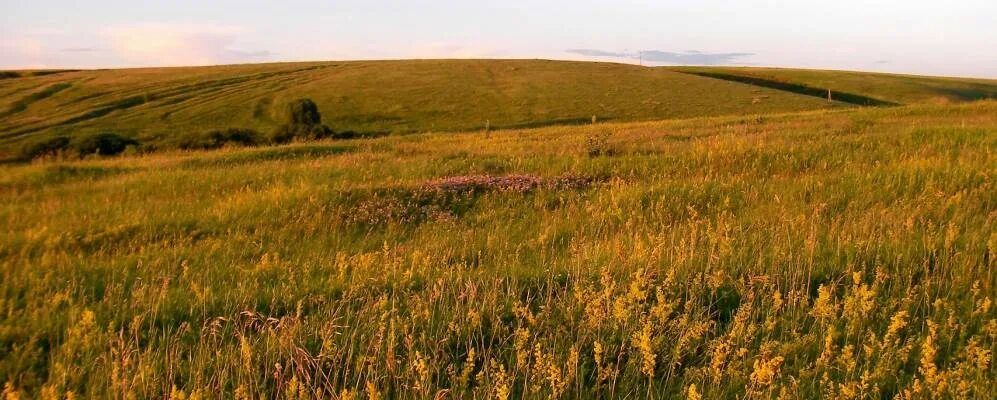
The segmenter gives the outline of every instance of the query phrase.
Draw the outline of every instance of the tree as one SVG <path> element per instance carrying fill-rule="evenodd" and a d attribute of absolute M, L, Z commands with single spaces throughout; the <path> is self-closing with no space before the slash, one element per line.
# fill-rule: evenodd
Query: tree
<path fill-rule="evenodd" d="M 336 133 L 331 129 L 321 123 L 321 115 L 316 104 L 311 99 L 303 98 L 287 103 L 286 123 L 275 130 L 271 136 L 271 141 L 278 143 L 286 143 L 299 140 L 312 140 L 336 137 Z"/>
<path fill-rule="evenodd" d="M 310 99 L 304 98 L 293 101 L 287 105 L 288 119 L 287 123 L 290 125 L 317 125 L 321 124 L 321 115 L 316 104 Z"/>

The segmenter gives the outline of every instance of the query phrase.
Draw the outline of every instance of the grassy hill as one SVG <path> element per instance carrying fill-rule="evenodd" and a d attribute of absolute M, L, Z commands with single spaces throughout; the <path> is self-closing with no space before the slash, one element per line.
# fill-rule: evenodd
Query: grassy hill
<path fill-rule="evenodd" d="M 8 148 L 28 138 L 54 134 L 77 135 L 109 130 L 164 144 L 180 135 L 193 131 L 234 127 L 268 130 L 277 125 L 275 118 L 286 102 L 303 96 L 315 99 L 328 125 L 334 129 L 367 132 L 447 131 L 481 129 L 489 122 L 493 129 L 588 122 L 594 114 L 600 121 L 624 121 L 811 110 L 845 106 L 791 93 L 673 72 L 668 70 L 620 64 L 532 60 L 430 60 L 269 64 L 208 67 L 74 71 L 29 75 L 0 80 L 0 147 Z"/>
<path fill-rule="evenodd" d="M 857 102 L 861 104 L 865 97 L 881 102 L 899 104 L 945 103 L 997 98 L 997 80 L 987 79 L 937 77 L 879 73 L 843 71 L 772 68 L 736 67 L 669 67 L 670 70 L 779 88 L 781 84 L 789 84 L 782 89 L 791 91 L 813 89 L 817 96 L 825 96 L 828 89 L 832 89 L 832 96 L 847 100 L 847 95 L 860 96 Z"/>
<path fill-rule="evenodd" d="M 647 68 L 623 64 L 534 60 L 408 60 L 261 64 L 206 67 L 88 70 L 7 71 L 0 80 L 0 157 L 9 156 L 25 143 L 54 135 L 79 136 L 109 131 L 137 138 L 144 143 L 162 147 L 173 147 L 181 136 L 215 129 L 248 128 L 266 133 L 278 126 L 282 108 L 291 100 L 305 96 L 316 101 L 327 125 L 336 130 L 368 133 L 446 131 L 525 127 L 586 123 L 595 115 L 599 121 L 626 121 L 799 111 L 867 105 L 963 101 L 997 96 L 997 83 L 991 80 L 942 78 L 832 71 L 744 68 Z M 828 103 L 821 97 L 829 86 L 835 91 L 835 103 Z"/>
<path fill-rule="evenodd" d="M 425 134 L 198 152 L 165 152 L 135 156 L 0 166 L 0 376 L 7 398 L 210 398 L 510 398 L 696 398 L 853 398 L 995 398 L 997 299 L 997 101 L 962 104 L 853 109 L 825 112 L 558 127 L 479 134 Z M 190 72 L 229 75 L 214 68 Z"/>

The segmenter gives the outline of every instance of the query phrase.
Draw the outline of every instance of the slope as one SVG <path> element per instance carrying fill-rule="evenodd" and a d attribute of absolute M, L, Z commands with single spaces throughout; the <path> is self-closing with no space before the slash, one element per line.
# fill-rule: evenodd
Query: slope
<path fill-rule="evenodd" d="M 109 130 L 162 144 L 186 132 L 231 127 L 251 128 L 265 131 L 273 128 L 283 104 L 295 98 L 308 97 L 316 100 L 328 125 L 335 129 L 363 132 L 405 132 L 474 130 L 489 124 L 493 129 L 588 122 L 594 114 L 600 121 L 661 119 L 734 114 L 753 114 L 820 109 L 845 106 L 791 93 L 673 72 L 667 70 L 619 64 L 532 60 L 410 60 L 268 64 L 201 67 L 71 71 L 35 76 L 30 75 L 0 80 L 0 147 L 8 149 L 27 138 L 56 134 L 77 135 Z"/>

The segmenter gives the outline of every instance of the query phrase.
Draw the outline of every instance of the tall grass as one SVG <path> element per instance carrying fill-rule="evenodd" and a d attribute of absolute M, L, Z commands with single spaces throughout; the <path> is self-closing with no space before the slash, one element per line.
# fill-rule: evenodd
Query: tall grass
<path fill-rule="evenodd" d="M 500 398 L 993 398 L 997 333 L 995 297 L 997 102 L 973 104 L 555 128 L 473 134 L 404 136 L 351 141 L 0 167 L 0 378 L 7 396 L 54 398 Z M 536 185 L 512 191 L 491 183 L 466 190 L 439 192 L 439 177 L 528 175 L 530 183 L 568 176 L 590 178 L 587 185 Z M 588 138 L 607 132 L 604 153 L 590 156 Z"/>

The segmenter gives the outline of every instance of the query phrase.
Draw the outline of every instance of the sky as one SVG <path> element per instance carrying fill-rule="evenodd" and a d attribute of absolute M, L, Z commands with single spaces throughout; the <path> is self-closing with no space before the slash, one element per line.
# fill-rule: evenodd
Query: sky
<path fill-rule="evenodd" d="M 690 64 L 800 67 L 997 78 L 997 0 L 882 0 L 788 1 L 760 0 L 722 1 L 660 0 L 656 1 L 430 0 L 392 1 L 370 0 L 321 1 L 317 0 L 172 0 L 0 0 L 0 69 L 35 68 L 91 68 L 196 65 L 317 60 L 432 58 L 533 58 L 606 61 L 663 65 Z"/>

